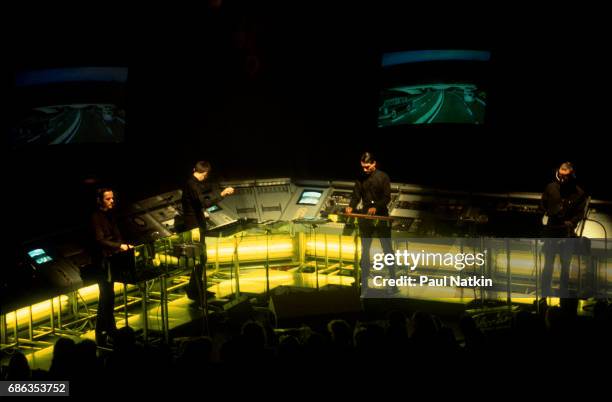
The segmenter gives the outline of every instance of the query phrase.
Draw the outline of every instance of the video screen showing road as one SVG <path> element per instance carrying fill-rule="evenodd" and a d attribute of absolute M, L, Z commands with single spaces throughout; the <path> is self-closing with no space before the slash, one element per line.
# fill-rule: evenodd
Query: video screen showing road
<path fill-rule="evenodd" d="M 23 68 L 15 70 L 12 89 L 8 127 L 8 143 L 13 149 L 62 144 L 111 144 L 124 143 L 126 139 L 127 101 L 127 83 L 128 71 L 127 67 L 102 66 L 52 66 L 48 68 Z"/>
<path fill-rule="evenodd" d="M 13 146 L 34 145 L 45 145 L 91 143 L 120 143 L 124 141 L 125 123 L 125 110 L 112 104 L 70 104 L 35 108 L 12 128 Z"/>
<path fill-rule="evenodd" d="M 491 52 L 487 50 L 433 49 L 431 50 L 404 50 L 382 53 L 381 76 L 379 90 L 378 113 L 377 124 L 379 128 L 409 125 L 457 124 L 476 125 L 484 125 L 490 92 L 489 78 L 491 74 Z"/>
<path fill-rule="evenodd" d="M 486 105 L 486 92 L 475 85 L 470 83 L 438 83 L 432 84 L 405 86 L 382 90 L 378 112 L 378 127 L 383 127 L 406 124 L 464 123 L 469 124 L 482 124 L 484 121 Z"/>

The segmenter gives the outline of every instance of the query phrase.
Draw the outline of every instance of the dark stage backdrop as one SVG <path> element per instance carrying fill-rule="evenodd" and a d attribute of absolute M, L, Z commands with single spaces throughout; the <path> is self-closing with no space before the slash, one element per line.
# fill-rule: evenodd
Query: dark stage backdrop
<path fill-rule="evenodd" d="M 73 20 L 29 19 L 23 22 L 28 28 L 14 35 L 8 55 L 11 72 L 34 68 L 77 66 L 128 66 L 125 143 L 5 149 L 4 168 L 7 208 L 17 219 L 12 230 L 23 237 L 81 223 L 90 206 L 89 197 L 94 184 L 86 184 L 87 179 L 117 187 L 120 202 L 126 203 L 180 187 L 196 159 L 210 159 L 217 179 L 287 177 L 325 179 L 351 179 L 358 173 L 360 152 L 372 149 L 392 180 L 438 187 L 480 191 L 541 191 L 551 177 L 553 166 L 564 159 L 575 161 L 581 183 L 596 198 L 612 199 L 608 178 L 610 153 L 603 140 L 607 125 L 605 98 L 610 67 L 601 53 L 603 24 L 592 23 L 587 30 L 577 30 L 542 10 L 529 13 L 489 14 L 465 12 L 441 16 L 429 11 L 400 12 L 385 8 L 350 10 L 317 7 L 311 3 L 283 7 L 267 2 L 225 2 L 219 10 L 152 10 L 146 18 L 132 13 L 100 15 L 88 20 Z M 381 53 L 401 49 L 483 49 L 491 51 L 487 115 L 484 125 L 444 125 L 377 128 Z"/>

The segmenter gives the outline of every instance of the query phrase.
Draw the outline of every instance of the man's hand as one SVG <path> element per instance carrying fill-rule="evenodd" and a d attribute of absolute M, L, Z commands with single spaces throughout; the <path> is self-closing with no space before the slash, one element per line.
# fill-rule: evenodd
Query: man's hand
<path fill-rule="evenodd" d="M 221 196 L 226 197 L 224 196 L 232 195 L 234 192 L 234 188 L 230 187 L 227 188 L 226 188 L 221 192 Z"/>
<path fill-rule="evenodd" d="M 126 251 L 130 249 L 134 248 L 134 246 L 129 244 L 122 244 L 121 243 L 120 248 L 122 251 Z"/>
<path fill-rule="evenodd" d="M 372 207 L 368 209 L 367 214 L 370 215 L 376 215 L 376 208 L 374 207 Z"/>
<path fill-rule="evenodd" d="M 347 214 L 351 214 L 353 212 L 353 208 L 349 206 L 350 207 L 346 207 L 345 209 L 345 213 Z"/>

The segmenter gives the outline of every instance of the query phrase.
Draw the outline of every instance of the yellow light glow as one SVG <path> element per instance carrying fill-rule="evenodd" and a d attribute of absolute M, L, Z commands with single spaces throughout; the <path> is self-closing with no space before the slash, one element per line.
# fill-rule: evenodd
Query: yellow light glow
<path fill-rule="evenodd" d="M 341 259 L 353 261 L 355 257 L 355 244 L 353 236 L 342 236 L 342 244 L 341 244 L 338 236 L 331 236 L 327 235 L 327 258 L 340 259 L 340 251 L 342 252 Z M 316 248 L 317 257 L 321 258 L 325 256 L 326 250 L 326 243 L 324 235 L 317 235 Z M 312 237 L 306 243 L 306 254 L 310 256 L 314 256 L 315 248 L 314 238 Z M 358 252 L 361 252 L 360 244 L 358 244 Z"/>
<path fill-rule="evenodd" d="M 201 241 L 200 240 L 200 233 L 198 228 L 193 228 L 190 233 L 192 241 L 197 242 Z"/>
<path fill-rule="evenodd" d="M 287 236 L 280 238 L 273 237 L 266 243 L 265 237 L 258 236 L 241 240 L 212 238 L 207 240 L 207 255 L 209 263 L 217 262 L 222 263 L 227 263 L 232 261 L 234 257 L 234 253 L 237 246 L 238 257 L 239 261 L 264 261 L 267 255 L 269 259 L 291 259 L 294 255 L 294 244 L 293 239 Z M 177 257 L 163 253 L 158 253 L 152 263 L 157 266 L 161 264 L 176 266 L 179 261 Z"/>
<path fill-rule="evenodd" d="M 28 325 L 29 319 L 29 307 L 19 309 L 15 312 L 7 313 L 6 318 L 7 328 L 11 330 L 15 328 L 15 314 L 17 314 L 18 326 L 23 329 Z M 44 320 L 48 320 L 51 312 L 51 300 L 48 300 L 32 305 L 32 319 L 34 323 Z M 97 301 L 99 293 L 98 286 L 99 285 L 95 284 L 90 286 L 84 287 L 77 291 L 81 298 L 88 304 Z M 68 311 L 70 300 L 67 295 L 62 295 L 53 299 L 53 306 L 56 320 L 59 311 L 60 301 L 61 300 L 62 313 Z M 115 283 L 115 288 L 116 295 L 123 291 L 123 285 L 119 283 Z"/>
<path fill-rule="evenodd" d="M 289 259 L 293 257 L 294 251 L 294 243 L 292 238 L 288 236 L 271 236 L 268 241 L 263 235 L 241 239 L 224 239 L 213 242 L 207 242 L 207 252 L 209 259 L 221 262 L 230 262 L 234 257 L 234 253 L 237 247 L 238 260 L 242 261 L 266 260 L 266 256 L 271 259 Z"/>
<path fill-rule="evenodd" d="M 285 234 L 269 236 L 246 236 L 242 238 L 207 238 L 208 262 L 227 263 L 233 261 L 236 249 L 239 262 L 264 262 L 267 256 L 270 260 L 290 259 L 297 261 L 298 248 L 296 238 Z M 361 253 L 360 241 L 356 246 L 354 237 L 317 234 L 316 241 L 314 236 L 308 235 L 305 244 L 307 256 L 313 257 L 316 251 L 318 259 L 326 256 L 331 259 L 340 259 L 353 262 L 356 252 Z M 511 274 L 534 278 L 535 274 L 534 264 L 535 260 L 530 243 L 518 242 L 511 242 Z M 410 252 L 443 253 L 459 253 L 461 249 L 458 244 L 435 244 L 423 242 L 410 241 L 409 248 Z M 494 244 L 492 260 L 495 267 L 494 276 L 505 275 L 507 260 L 504 240 Z M 30 309 L 26 307 L 5 315 L 8 329 L 14 328 L 15 316 L 21 329 L 28 326 Z M 32 318 L 35 323 L 48 320 L 51 309 L 51 300 L 32 305 Z M 97 284 L 79 289 L 78 293 L 87 304 L 97 301 L 99 292 Z M 168 265 L 178 265 L 179 259 L 175 256 L 158 252 L 153 262 L 153 266 Z M 56 317 L 61 304 L 62 312 L 68 312 L 71 299 L 66 295 L 52 299 Z M 608 261 L 606 273 L 604 261 L 600 260 L 597 267 L 597 278 L 612 278 L 612 264 Z M 262 271 L 252 278 L 240 277 L 241 287 L 250 281 L 259 290 L 265 277 Z M 573 280 L 578 279 L 577 263 L 579 258 L 575 255 L 570 276 Z M 534 297 L 513 297 L 512 302 L 533 304 Z M 427 298 L 433 300 L 458 302 L 468 299 L 453 297 Z M 278 284 L 284 284 L 285 280 L 291 283 L 293 275 L 277 276 Z M 191 232 L 192 240 L 199 241 L 199 231 L 195 229 Z M 560 270 L 558 257 L 553 277 L 558 278 Z M 123 289 L 123 284 L 115 283 L 115 291 L 118 295 Z M 395 246 L 397 250 L 404 250 L 407 244 L 396 242 Z M 558 305 L 558 298 L 549 298 L 549 305 Z M 446 290 L 452 295 L 455 290 L 450 288 Z M 323 275 L 331 280 L 334 275 Z M 378 245 L 376 241 L 372 253 Z M 464 252 L 472 252 L 467 247 Z M 353 279 L 340 278 L 344 280 Z M 544 260 L 542 255 L 542 265 Z"/>

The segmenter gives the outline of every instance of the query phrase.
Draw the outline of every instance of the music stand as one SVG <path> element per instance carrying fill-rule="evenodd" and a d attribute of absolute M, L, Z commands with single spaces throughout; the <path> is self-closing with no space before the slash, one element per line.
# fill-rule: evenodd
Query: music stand
<path fill-rule="evenodd" d="M 358 269 L 360 266 L 361 256 L 358 255 L 358 240 L 360 237 L 359 225 L 358 220 L 362 219 L 375 221 L 374 226 L 379 221 L 391 222 L 396 219 L 390 216 L 372 215 L 357 213 L 345 213 L 339 212 L 337 215 L 355 219 L 357 223 L 355 226 L 355 274 L 356 272 L 355 278 L 356 286 L 361 286 L 361 280 L 360 276 L 363 275 L 360 268 Z M 361 275 L 357 275 L 358 271 Z M 366 284 L 368 279 L 366 278 Z"/>

